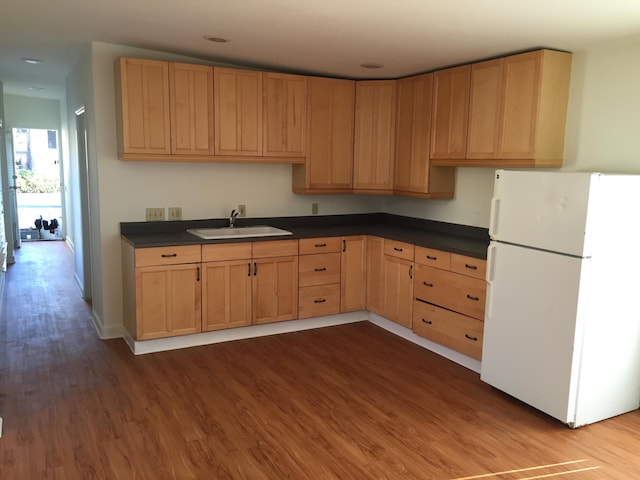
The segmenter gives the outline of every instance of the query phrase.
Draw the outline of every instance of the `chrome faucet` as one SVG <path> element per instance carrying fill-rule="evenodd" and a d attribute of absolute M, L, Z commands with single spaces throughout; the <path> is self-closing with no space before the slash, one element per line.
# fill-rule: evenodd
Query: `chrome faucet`
<path fill-rule="evenodd" d="M 235 221 L 239 215 L 241 213 L 233 209 L 230 214 L 229 219 L 229 227 L 232 228 L 234 227 Z"/>

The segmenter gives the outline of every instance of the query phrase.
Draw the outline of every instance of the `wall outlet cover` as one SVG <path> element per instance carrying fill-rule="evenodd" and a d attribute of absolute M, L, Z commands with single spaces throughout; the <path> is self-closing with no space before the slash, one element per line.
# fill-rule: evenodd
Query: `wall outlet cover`
<path fill-rule="evenodd" d="M 172 207 L 168 208 L 169 220 L 175 221 L 183 219 L 182 218 L 182 208 L 180 207 Z"/>
<path fill-rule="evenodd" d="M 146 208 L 146 221 L 164 221 L 165 219 L 165 208 Z"/>

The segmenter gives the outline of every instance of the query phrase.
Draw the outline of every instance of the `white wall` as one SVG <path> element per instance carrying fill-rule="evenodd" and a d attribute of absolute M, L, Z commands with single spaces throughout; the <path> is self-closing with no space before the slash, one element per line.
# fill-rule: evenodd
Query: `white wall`
<path fill-rule="evenodd" d="M 596 171 L 640 174 L 640 36 L 592 46 L 584 51 L 574 52 L 573 58 L 566 135 L 563 170 Z M 388 198 L 385 208 L 386 212 L 455 223 L 488 227 L 494 168 L 458 168 L 455 199 L 451 201 L 426 201 L 398 198 Z"/>
<path fill-rule="evenodd" d="M 58 100 L 46 99 L 6 94 L 4 96 L 6 121 L 8 129 L 15 128 L 52 129 L 61 130 L 60 101 Z"/>
<path fill-rule="evenodd" d="M 312 202 L 319 202 L 321 214 L 344 214 L 382 211 L 384 201 L 378 197 L 346 196 L 299 196 L 291 193 L 291 167 L 287 165 L 228 164 L 206 163 L 127 162 L 117 159 L 114 62 L 120 56 L 133 56 L 202 63 L 202 61 L 163 53 L 102 43 L 92 43 L 93 98 L 95 103 L 95 145 L 96 161 L 93 167 L 97 185 L 92 194 L 97 197 L 98 214 L 93 216 L 99 223 L 99 248 L 94 250 L 98 256 L 96 268 L 103 284 L 94 286 L 94 311 L 105 335 L 117 330 L 122 323 L 122 308 L 119 223 L 127 221 L 145 221 L 145 207 L 183 207 L 183 219 L 223 218 L 240 203 L 246 204 L 248 217 L 310 215 Z M 96 300 L 100 295 L 99 306 Z"/>

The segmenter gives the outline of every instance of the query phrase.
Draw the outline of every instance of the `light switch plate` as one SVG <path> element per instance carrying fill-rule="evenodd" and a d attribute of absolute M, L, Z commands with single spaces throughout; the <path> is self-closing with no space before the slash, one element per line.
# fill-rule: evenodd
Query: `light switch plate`
<path fill-rule="evenodd" d="M 165 209 L 163 208 L 146 208 L 146 221 L 164 221 L 165 219 Z"/>
<path fill-rule="evenodd" d="M 168 218 L 169 220 L 174 221 L 181 220 L 182 218 L 182 208 L 180 207 L 169 207 L 168 212 L 169 217 Z"/>

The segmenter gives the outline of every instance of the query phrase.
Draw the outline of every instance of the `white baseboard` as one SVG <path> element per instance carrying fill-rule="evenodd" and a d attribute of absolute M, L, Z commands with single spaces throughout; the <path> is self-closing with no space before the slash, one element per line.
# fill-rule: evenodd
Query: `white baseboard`
<path fill-rule="evenodd" d="M 100 338 L 104 340 L 108 339 L 123 338 L 124 327 L 122 325 L 108 326 L 104 326 L 101 321 L 96 314 L 92 310 L 91 315 L 91 319 L 94 326 Z"/>
<path fill-rule="evenodd" d="M 319 328 L 368 320 L 368 312 L 364 311 L 354 312 L 307 319 L 243 327 L 161 339 L 139 341 L 135 341 L 125 328 L 123 337 L 133 353 L 137 355 L 212 344 L 242 339 L 252 338 Z"/>

